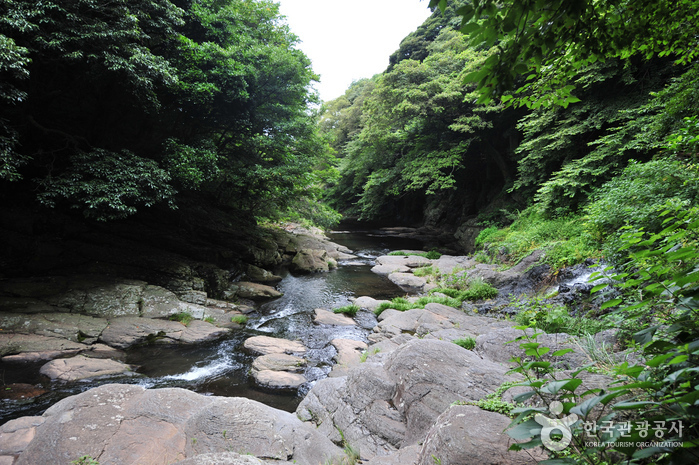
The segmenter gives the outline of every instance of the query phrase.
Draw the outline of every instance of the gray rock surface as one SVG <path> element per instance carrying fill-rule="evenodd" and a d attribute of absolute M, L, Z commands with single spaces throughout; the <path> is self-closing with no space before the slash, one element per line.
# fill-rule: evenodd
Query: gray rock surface
<path fill-rule="evenodd" d="M 427 281 L 425 278 L 416 276 L 411 273 L 404 273 L 396 272 L 388 275 L 388 279 L 395 284 L 405 289 L 412 290 L 422 291 L 427 283 Z"/>
<path fill-rule="evenodd" d="M 487 465 L 516 465 L 535 464 L 546 458 L 546 454 L 536 451 L 532 452 L 524 451 L 515 452 L 508 450 L 509 444 L 514 443 L 504 431 L 511 421 L 508 417 L 497 413 L 485 411 L 475 406 L 457 405 L 449 408 L 439 416 L 434 424 L 430 429 L 422 446 L 418 460 L 418 465 L 433 465 L 437 463 L 445 465 L 470 464 Z"/>
<path fill-rule="evenodd" d="M 401 255 L 384 255 L 376 258 L 377 265 L 402 266 L 413 268 L 424 266 L 432 264 L 432 260 L 416 255 L 409 255 L 405 256 Z"/>
<path fill-rule="evenodd" d="M 339 313 L 335 313 L 327 310 L 321 309 L 315 309 L 314 323 L 319 324 L 329 325 L 346 326 L 356 326 L 356 322 L 351 318 L 343 314 Z"/>
<path fill-rule="evenodd" d="M 316 423 L 319 431 L 334 440 L 339 440 L 336 428 L 342 430 L 348 442 L 362 451 L 362 456 L 370 459 L 391 454 L 400 448 L 414 444 L 423 439 L 438 416 L 456 400 L 478 400 L 496 389 L 505 381 L 511 378 L 505 374 L 507 367 L 481 358 L 474 353 L 449 342 L 412 338 L 389 353 L 373 358 L 350 369 L 346 377 L 324 379 L 317 382 L 298 407 L 297 414 L 302 420 Z"/>
<path fill-rule="evenodd" d="M 226 328 L 219 328 L 209 323 L 197 320 L 193 320 L 188 327 L 178 322 L 174 321 L 132 317 L 123 317 L 110 320 L 109 325 L 102 333 L 100 338 L 104 343 L 117 348 L 124 349 L 137 344 L 147 343 L 197 343 L 216 339 L 224 336 L 231 331 Z"/>
<path fill-rule="evenodd" d="M 270 353 L 272 354 L 263 355 L 255 359 L 252 364 L 252 370 L 261 371 L 266 370 L 296 372 L 301 371 L 306 364 L 306 362 L 303 358 L 281 353 Z"/>
<path fill-rule="evenodd" d="M 40 373 L 54 380 L 69 381 L 73 381 L 91 378 L 119 375 L 131 372 L 131 366 L 115 360 L 91 358 L 80 356 L 69 358 L 52 360 L 41 367 Z"/>
<path fill-rule="evenodd" d="M 251 353 L 263 355 L 277 353 L 281 353 L 292 354 L 296 353 L 303 354 L 307 350 L 301 342 L 266 336 L 254 336 L 249 338 L 243 343 L 243 347 Z"/>
<path fill-rule="evenodd" d="M 379 300 L 366 296 L 362 296 L 355 299 L 353 303 L 361 308 L 366 309 L 372 312 L 376 310 L 380 304 L 386 302 L 390 302 L 387 300 Z"/>
<path fill-rule="evenodd" d="M 31 334 L 22 334 L 0 333 L 0 353 L 4 362 L 27 362 L 45 360 L 49 360 L 63 356 L 67 356 L 76 354 L 88 349 L 87 345 L 81 343 L 55 337 L 49 337 Z"/>
<path fill-rule="evenodd" d="M 147 390 L 139 386 L 111 384 L 101 386 L 62 400 L 50 408 L 40 417 L 29 417 L 9 422 L 0 428 L 0 448 L 3 460 L 9 456 L 8 452 L 20 455 L 14 465 L 34 465 L 67 464 L 85 455 L 99 458 L 100 465 L 133 465 L 175 463 L 206 454 L 218 454 L 231 451 L 243 451 L 264 460 L 312 464 L 341 459 L 342 451 L 313 427 L 300 421 L 293 415 L 248 399 L 205 396 L 177 388 Z"/>
<path fill-rule="evenodd" d="M 269 389 L 290 390 L 296 390 L 308 381 L 304 375 L 297 373 L 293 373 L 284 371 L 268 370 L 257 371 L 256 369 L 251 372 L 253 378 L 258 385 Z"/>

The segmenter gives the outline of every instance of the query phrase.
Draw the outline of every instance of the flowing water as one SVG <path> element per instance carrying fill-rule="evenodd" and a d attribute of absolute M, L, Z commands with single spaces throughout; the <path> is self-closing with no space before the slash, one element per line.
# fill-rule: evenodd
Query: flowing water
<path fill-rule="evenodd" d="M 350 298 L 366 295 L 376 298 L 391 298 L 405 293 L 385 278 L 370 271 L 376 257 L 390 250 L 420 248 L 420 243 L 414 240 L 392 238 L 373 234 L 369 231 L 338 231 L 330 234 L 330 239 L 351 249 L 358 258 L 340 261 L 339 268 L 328 273 L 297 276 L 281 270 L 282 280 L 277 287 L 284 293 L 283 297 L 262 304 L 250 315 L 245 329 L 233 333 L 230 337 L 213 343 L 194 346 L 149 346 L 129 350 L 126 362 L 139 367 L 134 376 L 126 378 L 99 380 L 70 384 L 52 383 L 37 373 L 40 365 L 1 365 L 4 383 L 28 383 L 42 386 L 50 392 L 29 401 L 0 400 L 0 424 L 10 419 L 25 415 L 37 415 L 62 398 L 78 393 L 101 384 L 117 382 L 139 384 L 149 388 L 162 387 L 180 387 L 210 395 L 247 397 L 284 410 L 293 411 L 314 381 L 326 377 L 331 369 L 335 349 L 329 344 L 332 339 L 341 338 L 365 341 L 376 320 L 370 312 L 362 311 L 356 316 L 357 327 L 319 326 L 313 323 L 314 308 L 324 308 L 330 310 L 350 303 Z M 310 349 L 306 356 L 308 363 L 305 374 L 309 383 L 296 392 L 270 391 L 258 388 L 247 374 L 254 358 L 242 350 L 242 342 L 249 337 L 261 334 L 301 341 Z"/>

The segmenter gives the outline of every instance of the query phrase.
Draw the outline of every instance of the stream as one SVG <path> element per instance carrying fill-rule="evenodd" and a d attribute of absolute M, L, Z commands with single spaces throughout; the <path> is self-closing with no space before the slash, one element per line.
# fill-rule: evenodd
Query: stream
<path fill-rule="evenodd" d="M 370 271 L 375 258 L 392 250 L 422 248 L 418 240 L 381 236 L 365 230 L 333 231 L 328 235 L 332 241 L 350 248 L 358 258 L 349 260 L 341 260 L 337 269 L 327 273 L 307 275 L 293 275 L 284 270 L 276 271 L 284 278 L 276 287 L 285 294 L 281 297 L 259 305 L 256 312 L 250 314 L 245 329 L 233 332 L 230 337 L 208 344 L 192 346 L 145 346 L 128 351 L 126 362 L 138 366 L 134 376 L 73 383 L 50 382 L 38 373 L 41 364 L 13 365 L 1 364 L 3 384 L 26 383 L 41 386 L 50 392 L 26 401 L 0 400 L 0 424 L 17 417 L 28 415 L 39 415 L 51 405 L 64 398 L 102 384 L 113 383 L 140 384 L 147 388 L 180 387 L 208 395 L 246 397 L 285 411 L 294 411 L 314 381 L 326 377 L 332 367 L 332 359 L 336 352 L 330 344 L 331 339 L 342 338 L 364 341 L 377 322 L 372 312 L 360 311 L 355 318 L 358 326 L 318 326 L 313 323 L 314 308 L 324 308 L 329 310 L 351 303 L 350 297 L 368 296 L 380 299 L 389 299 L 405 293 L 388 279 Z M 301 341 L 309 349 L 306 355 L 308 365 L 304 374 L 309 382 L 296 392 L 269 391 L 257 387 L 248 372 L 254 357 L 242 351 L 243 340 L 255 335 L 267 335 Z"/>

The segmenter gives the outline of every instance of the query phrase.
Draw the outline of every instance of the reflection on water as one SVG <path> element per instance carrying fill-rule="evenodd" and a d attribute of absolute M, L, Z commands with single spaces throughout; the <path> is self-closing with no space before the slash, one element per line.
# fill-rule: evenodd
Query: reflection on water
<path fill-rule="evenodd" d="M 149 346 L 129 350 L 127 362 L 137 366 L 139 376 L 120 379 L 99 380 L 69 385 L 50 384 L 39 376 L 37 367 L 5 366 L 5 383 L 18 382 L 46 385 L 53 391 L 26 404 L 9 401 L 0 401 L 0 423 L 19 416 L 39 414 L 49 406 L 62 398 L 108 382 L 136 383 L 148 388 L 179 387 L 210 395 L 239 396 L 256 400 L 276 408 L 293 411 L 310 386 L 306 385 L 297 393 L 268 392 L 256 387 L 248 375 L 253 358 L 241 350 L 242 342 L 251 335 L 264 334 L 302 341 L 309 350 L 306 355 L 308 366 L 304 374 L 310 382 L 326 377 L 330 370 L 335 350 L 330 344 L 331 339 L 342 338 L 367 341 L 367 335 L 377 321 L 371 312 L 360 312 L 356 319 L 358 326 L 318 326 L 313 323 L 314 309 L 319 308 L 330 310 L 350 303 L 350 297 L 369 296 L 381 299 L 403 295 L 402 291 L 387 279 L 370 271 L 376 257 L 392 249 L 410 249 L 421 248 L 416 241 L 375 236 L 371 237 L 365 232 L 339 231 L 330 235 L 331 240 L 352 249 L 357 258 L 339 261 L 339 268 L 328 273 L 297 276 L 282 271 L 283 279 L 277 287 L 284 293 L 282 297 L 263 304 L 251 315 L 245 329 L 234 333 L 231 337 L 214 343 L 195 346 Z"/>

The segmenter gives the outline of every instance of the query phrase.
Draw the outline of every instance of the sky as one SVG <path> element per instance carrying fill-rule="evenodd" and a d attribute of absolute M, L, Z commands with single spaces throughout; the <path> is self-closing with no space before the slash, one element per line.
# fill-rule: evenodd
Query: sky
<path fill-rule="evenodd" d="M 384 71 L 389 63 L 389 56 L 397 50 L 402 39 L 424 22 L 431 13 L 428 0 L 278 0 L 280 9 L 292 31 L 302 41 L 298 46 L 312 61 L 313 70 L 321 76 L 320 83 L 315 84 L 322 100 L 329 101 L 342 95 L 352 82 Z"/>

